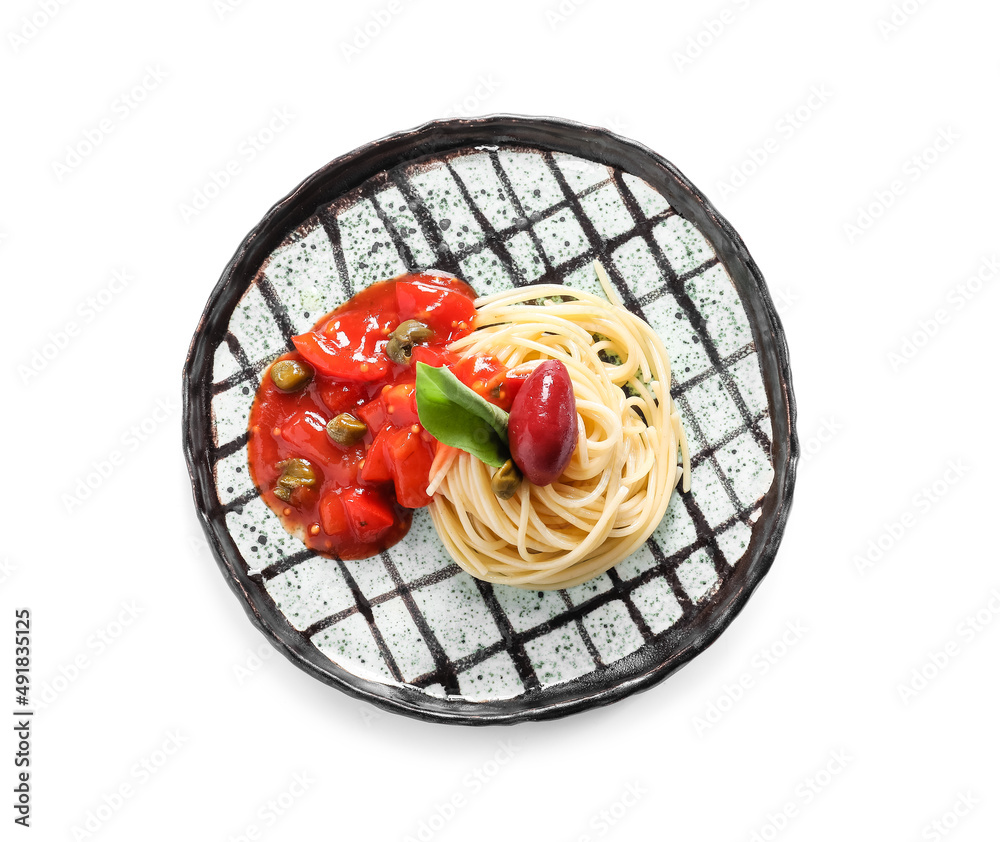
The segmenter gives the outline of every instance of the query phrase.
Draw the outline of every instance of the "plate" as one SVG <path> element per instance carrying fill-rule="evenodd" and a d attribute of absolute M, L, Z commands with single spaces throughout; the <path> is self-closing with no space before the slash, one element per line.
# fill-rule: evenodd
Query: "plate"
<path fill-rule="evenodd" d="M 391 710 L 430 720 L 474 725 L 560 717 L 617 700 L 661 681 L 712 643 L 739 612 L 772 563 L 791 503 L 797 453 L 794 404 L 785 338 L 764 282 L 741 239 L 698 190 L 671 164 L 644 146 L 597 128 L 549 118 L 495 116 L 435 122 L 370 143 L 322 167 L 271 209 L 240 245 L 212 293 L 192 342 L 184 372 L 184 443 L 197 509 L 222 572 L 258 628 L 295 664 L 327 684 Z M 252 485 L 247 466 L 247 418 L 262 371 L 322 315 L 371 282 L 430 267 L 456 273 L 484 294 L 518 284 L 556 282 L 598 291 L 593 260 L 604 265 L 625 304 L 655 327 L 672 355 L 673 391 L 692 447 L 692 491 L 674 495 L 664 520 L 643 548 L 600 577 L 569 590 L 541 592 L 478 583 L 450 561 L 425 511 L 417 511 L 408 537 L 377 558 L 346 562 L 316 556 L 286 532 Z"/>

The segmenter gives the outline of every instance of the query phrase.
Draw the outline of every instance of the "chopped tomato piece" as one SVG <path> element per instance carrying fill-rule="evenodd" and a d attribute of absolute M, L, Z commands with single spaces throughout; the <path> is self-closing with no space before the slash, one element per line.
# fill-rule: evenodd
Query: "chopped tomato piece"
<path fill-rule="evenodd" d="M 504 373 L 504 380 L 505 388 L 512 390 L 512 398 L 533 372 L 533 368 L 525 368 L 517 367 L 517 368 L 509 370 Z"/>
<path fill-rule="evenodd" d="M 412 350 L 411 354 L 412 364 L 415 368 L 417 362 L 422 362 L 433 367 L 443 367 L 452 363 L 452 359 L 450 354 L 442 349 L 429 347 L 424 345 L 415 345 Z"/>
<path fill-rule="evenodd" d="M 319 504 L 320 523 L 324 532 L 333 535 L 341 534 L 349 528 L 349 524 L 343 501 L 343 489 L 337 488 L 324 493 L 321 498 Z"/>
<path fill-rule="evenodd" d="M 364 421 L 371 431 L 380 431 L 385 425 L 387 420 L 385 403 L 383 402 L 381 392 L 369 402 L 358 408 L 355 414 Z"/>
<path fill-rule="evenodd" d="M 434 271 L 432 272 L 425 272 L 418 275 L 411 275 L 409 279 L 421 281 L 456 291 L 474 301 L 477 296 L 475 292 L 469 284 L 454 275 L 440 271 Z"/>
<path fill-rule="evenodd" d="M 366 332 L 373 321 L 377 325 L 376 317 L 365 317 L 360 314 L 345 314 L 344 317 L 333 320 L 319 333 L 314 331 L 291 338 L 300 354 L 322 374 L 348 381 L 371 382 L 382 378 L 389 372 L 389 361 L 383 352 L 386 341 L 385 336 Z"/>
<path fill-rule="evenodd" d="M 373 483 L 390 481 L 392 477 L 387 459 L 386 445 L 390 436 L 394 431 L 390 428 L 381 428 L 366 453 L 360 474 L 360 478 L 365 482 Z"/>
<path fill-rule="evenodd" d="M 419 421 L 416 404 L 415 383 L 408 382 L 397 384 L 382 392 L 382 399 L 386 408 L 387 422 L 394 426 L 401 427 L 415 424 Z"/>
<path fill-rule="evenodd" d="M 394 432 L 388 443 L 389 463 L 399 503 L 408 508 L 418 508 L 428 504 L 431 498 L 426 494 L 429 478 L 429 474 L 434 455 L 434 446 L 421 435 L 422 430 L 411 427 Z"/>
<path fill-rule="evenodd" d="M 351 332 L 356 335 L 360 335 L 356 325 L 360 319 L 371 320 L 362 330 L 388 335 L 392 327 L 399 323 L 394 286 L 395 280 L 371 285 L 358 293 L 340 307 L 322 319 L 313 327 L 314 331 L 326 334 L 337 330 L 334 324 L 348 325 Z"/>
<path fill-rule="evenodd" d="M 419 431 L 413 431 L 412 428 L 398 429 L 393 431 L 387 443 L 387 452 L 390 463 L 398 463 L 406 460 L 414 451 L 419 441 Z"/>
<path fill-rule="evenodd" d="M 372 387 L 364 383 L 350 382 L 323 379 L 316 385 L 321 399 L 332 415 L 347 412 L 355 414 L 358 407 L 366 402 Z"/>
<path fill-rule="evenodd" d="M 318 333 L 334 341 L 339 345 L 349 345 L 353 347 L 364 347 L 365 351 L 370 354 L 380 342 L 384 342 L 399 321 L 395 308 L 374 303 L 371 307 L 355 307 L 334 313 L 321 326 L 313 328 L 314 332 Z"/>
<path fill-rule="evenodd" d="M 461 292 L 423 280 L 397 281 L 396 292 L 400 320 L 416 319 L 428 325 L 436 333 L 436 342 L 450 340 L 469 332 L 472 328 L 475 311 L 473 300 Z"/>
<path fill-rule="evenodd" d="M 466 357 L 450 367 L 452 371 L 458 379 L 471 388 L 475 388 L 475 383 L 481 380 L 483 387 L 495 374 L 506 370 L 504 365 L 492 355 L 476 355 L 474 356 Z"/>
<path fill-rule="evenodd" d="M 487 381 L 483 394 L 486 399 L 508 411 L 521 387 L 530 375 L 533 369 L 515 369 L 499 371 Z"/>
<path fill-rule="evenodd" d="M 280 430 L 280 437 L 295 454 L 314 462 L 324 462 L 335 453 L 326 431 L 326 419 L 315 411 L 300 411 L 282 424 Z"/>
<path fill-rule="evenodd" d="M 327 462 L 326 472 L 329 480 L 339 486 L 349 486 L 356 483 L 359 472 L 359 465 L 365 454 L 365 447 L 363 443 L 359 443 L 343 449 L 339 446 L 331 445 L 331 449 L 336 451 L 336 455 Z"/>
<path fill-rule="evenodd" d="M 357 540 L 366 543 L 374 542 L 387 530 L 392 526 L 395 520 L 391 506 L 376 489 L 358 487 L 345 492 L 343 497 L 344 508 L 352 531 Z"/>
<path fill-rule="evenodd" d="M 491 382 L 495 376 L 502 373 L 506 370 L 504 365 L 491 355 L 476 355 L 461 359 L 458 363 L 451 366 L 451 370 L 459 380 L 482 396 L 496 403 L 491 394 Z"/>

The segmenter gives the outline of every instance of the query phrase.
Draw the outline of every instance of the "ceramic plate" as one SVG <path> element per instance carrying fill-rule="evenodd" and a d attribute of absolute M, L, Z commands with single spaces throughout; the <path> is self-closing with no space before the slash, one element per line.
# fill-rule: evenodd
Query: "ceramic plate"
<path fill-rule="evenodd" d="M 710 644 L 740 610 L 772 562 L 790 505 L 797 453 L 792 392 L 784 336 L 760 274 L 739 237 L 693 185 L 668 162 L 644 147 L 599 129 L 553 119 L 502 116 L 433 123 L 371 143 L 324 166 L 275 206 L 241 244 L 212 294 L 192 343 L 184 374 L 185 446 L 197 507 L 222 570 L 255 624 L 291 661 L 326 683 L 395 711 L 439 721 L 477 724 L 551 718 L 613 701 L 659 682 Z M 483 294 L 533 282 L 556 283 L 598 291 L 593 260 L 604 265 L 626 306 L 654 326 L 672 355 L 673 389 L 692 448 L 692 492 L 674 495 L 664 520 L 645 546 L 604 575 L 565 591 L 537 592 L 477 582 L 450 561 L 425 511 L 417 511 L 407 538 L 377 558 L 343 562 L 314 555 L 285 531 L 250 480 L 247 463 L 247 420 L 259 378 L 271 360 L 291 347 L 289 339 L 364 286 L 403 273 L 432 267 L 458 274 Z"/>

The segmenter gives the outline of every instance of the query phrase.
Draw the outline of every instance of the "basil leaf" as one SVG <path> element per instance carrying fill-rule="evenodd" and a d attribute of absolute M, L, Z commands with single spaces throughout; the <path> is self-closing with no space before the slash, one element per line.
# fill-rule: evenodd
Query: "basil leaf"
<path fill-rule="evenodd" d="M 510 457 L 507 433 L 508 413 L 490 403 L 463 383 L 447 367 L 436 368 L 423 363 L 417 363 L 416 384 L 416 400 L 420 424 L 439 441 L 467 452 L 489 465 L 500 468 Z"/>

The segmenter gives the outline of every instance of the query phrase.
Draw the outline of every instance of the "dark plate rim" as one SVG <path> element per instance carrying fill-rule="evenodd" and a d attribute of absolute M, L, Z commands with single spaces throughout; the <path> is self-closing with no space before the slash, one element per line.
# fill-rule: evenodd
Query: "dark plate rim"
<path fill-rule="evenodd" d="M 320 167 L 271 208 L 240 244 L 210 295 L 193 336 L 183 371 L 183 446 L 196 508 L 209 545 L 228 583 L 256 627 L 287 659 L 323 682 L 384 709 L 428 721 L 480 725 L 551 719 L 608 704 L 658 684 L 712 644 L 737 616 L 772 565 L 790 511 L 799 452 L 795 427 L 796 413 L 786 337 L 762 275 L 739 235 L 703 194 L 671 163 L 644 145 L 600 128 L 558 118 L 500 114 L 466 119 L 436 120 L 368 143 Z M 213 487 L 213 466 L 204 456 L 212 448 L 207 432 L 213 354 L 233 308 L 271 250 L 316 208 L 389 166 L 460 148 L 508 142 L 577 155 L 621 167 L 661 189 L 668 181 L 671 204 L 680 198 L 684 213 L 710 241 L 738 287 L 754 336 L 768 397 L 775 474 L 739 573 L 728 578 L 710 600 L 699 606 L 699 618 L 679 636 L 665 638 L 671 654 L 647 670 L 604 686 L 573 681 L 564 686 L 568 691 L 537 707 L 530 695 L 482 703 L 450 701 L 364 679 L 302 649 L 302 637 L 244 571 L 229 558 L 235 547 L 225 528 L 224 515 L 212 509 L 207 489 Z"/>

